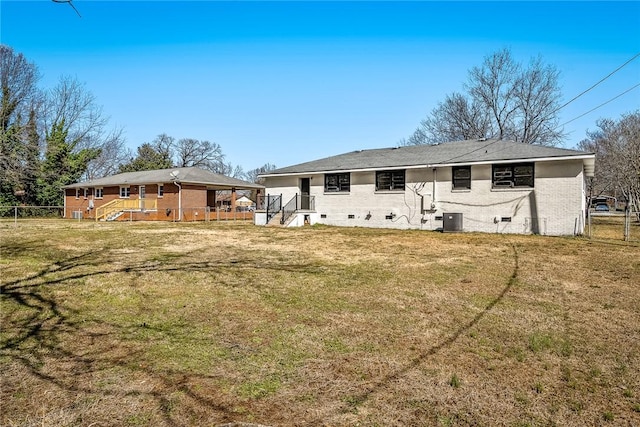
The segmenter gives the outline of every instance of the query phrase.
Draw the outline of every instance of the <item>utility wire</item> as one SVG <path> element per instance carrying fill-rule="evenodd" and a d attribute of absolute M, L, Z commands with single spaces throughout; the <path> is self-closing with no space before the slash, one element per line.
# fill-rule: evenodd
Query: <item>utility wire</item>
<path fill-rule="evenodd" d="M 634 60 L 640 56 L 640 52 L 633 57 L 603 78 L 593 85 L 576 96 L 561 106 L 556 109 L 552 114 L 554 114 L 558 111 L 562 109 L 583 95 L 590 91 L 601 83 L 606 80 L 621 69 Z M 595 107 L 598 108 L 600 107 Z"/>
<path fill-rule="evenodd" d="M 80 18 L 81 18 L 81 16 L 79 12 L 74 5 L 73 6 L 72 0 L 52 0 L 53 2 L 58 3 L 66 3 L 70 5 Z"/>
<path fill-rule="evenodd" d="M 603 103 L 592 109 L 566 122 L 559 126 L 557 127 L 562 127 L 569 123 L 570 123 L 586 115 L 607 104 L 622 96 L 636 88 L 640 86 L 640 82 L 634 86 L 628 89 L 616 96 Z"/>

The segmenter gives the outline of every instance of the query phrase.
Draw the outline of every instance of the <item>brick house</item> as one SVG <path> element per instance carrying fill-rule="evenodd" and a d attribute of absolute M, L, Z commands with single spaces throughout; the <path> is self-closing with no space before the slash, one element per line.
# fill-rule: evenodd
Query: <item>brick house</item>
<path fill-rule="evenodd" d="M 236 190 L 254 190 L 259 193 L 265 188 L 260 185 L 214 173 L 195 167 L 188 167 L 123 173 L 102 178 L 63 186 L 64 196 L 65 217 L 104 220 L 204 220 L 216 204 L 217 191 L 231 192 L 231 204 L 235 206 Z"/>
<path fill-rule="evenodd" d="M 278 222 L 286 226 L 320 223 L 329 225 L 457 231 L 467 231 L 559 235 L 574 235 L 583 233 L 586 208 L 586 190 L 585 177 L 593 176 L 596 156 L 592 153 L 492 139 L 481 139 L 425 145 L 356 151 L 278 169 L 262 175 L 266 189 L 265 201 L 254 218 L 256 224 L 263 225 Z"/>

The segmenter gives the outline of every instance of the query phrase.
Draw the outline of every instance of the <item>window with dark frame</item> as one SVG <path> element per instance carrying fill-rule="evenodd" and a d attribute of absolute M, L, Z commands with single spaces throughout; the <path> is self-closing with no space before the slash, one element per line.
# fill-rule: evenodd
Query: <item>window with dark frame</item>
<path fill-rule="evenodd" d="M 389 171 L 376 171 L 376 191 L 399 191 L 405 189 L 405 170 L 393 170 Z"/>
<path fill-rule="evenodd" d="M 534 163 L 518 163 L 516 164 L 508 164 L 492 165 L 492 188 L 534 188 Z"/>
<path fill-rule="evenodd" d="M 325 174 L 324 191 L 327 192 L 350 192 L 350 173 L 339 173 L 337 174 Z"/>
<path fill-rule="evenodd" d="M 471 190 L 471 166 L 460 166 L 458 167 L 452 167 L 452 181 L 454 190 Z"/>

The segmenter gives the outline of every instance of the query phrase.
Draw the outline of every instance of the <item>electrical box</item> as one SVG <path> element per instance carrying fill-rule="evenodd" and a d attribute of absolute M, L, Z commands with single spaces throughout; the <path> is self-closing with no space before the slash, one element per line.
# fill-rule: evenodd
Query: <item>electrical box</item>
<path fill-rule="evenodd" d="M 463 213 L 443 213 L 443 232 L 463 232 Z"/>

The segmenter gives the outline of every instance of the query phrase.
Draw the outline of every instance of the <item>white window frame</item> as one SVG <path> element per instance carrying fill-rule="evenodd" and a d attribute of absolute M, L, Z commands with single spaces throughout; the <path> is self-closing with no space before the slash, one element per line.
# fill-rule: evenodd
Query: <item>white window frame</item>
<path fill-rule="evenodd" d="M 164 185 L 162 184 L 158 184 L 158 188 L 157 197 L 159 198 L 163 198 L 164 192 Z"/>
<path fill-rule="evenodd" d="M 93 196 L 97 199 L 102 199 L 104 196 L 104 188 L 102 187 L 96 187 L 94 190 L 95 196 Z"/>
<path fill-rule="evenodd" d="M 130 198 L 130 186 L 120 186 L 119 193 L 119 197 L 123 199 L 127 199 Z"/>
<path fill-rule="evenodd" d="M 79 187 L 78 189 L 77 187 L 75 190 L 75 199 L 79 199 L 80 191 Z"/>

